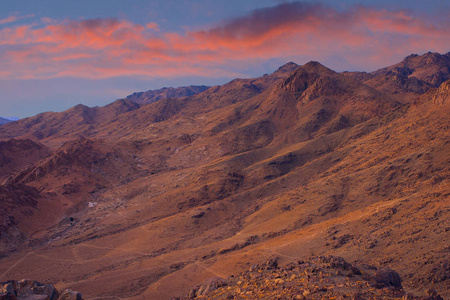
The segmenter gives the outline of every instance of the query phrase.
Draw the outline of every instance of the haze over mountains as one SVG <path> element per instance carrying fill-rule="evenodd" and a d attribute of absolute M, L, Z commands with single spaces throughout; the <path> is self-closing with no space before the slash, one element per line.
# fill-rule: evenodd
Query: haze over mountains
<path fill-rule="evenodd" d="M 1 125 L 5 124 L 9 122 L 18 120 L 18 118 L 8 118 L 0 117 L 0 125 Z"/>
<path fill-rule="evenodd" d="M 431 287 L 444 297 L 450 297 L 450 251 L 449 162 L 450 54 L 427 53 L 408 56 L 400 63 L 371 73 L 355 72 L 338 73 L 315 61 L 300 65 L 288 63 L 271 74 L 252 79 L 236 79 L 219 87 L 194 86 L 136 93 L 102 107 L 77 106 L 60 113 L 48 112 L 0 126 L 0 229 L 0 280 L 29 278 L 80 291 L 86 299 L 98 297 L 117 297 L 131 299 L 168 299 L 185 295 L 191 287 L 210 277 L 226 277 L 277 256 L 280 264 L 322 255 L 338 255 L 351 263 L 393 268 L 399 272 L 404 290 L 420 294 Z"/>

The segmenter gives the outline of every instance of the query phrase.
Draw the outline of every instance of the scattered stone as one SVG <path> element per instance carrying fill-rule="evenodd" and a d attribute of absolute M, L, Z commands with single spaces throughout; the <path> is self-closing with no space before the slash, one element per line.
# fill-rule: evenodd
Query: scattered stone
<path fill-rule="evenodd" d="M 433 290 L 428 290 L 428 297 L 422 298 L 406 294 L 402 287 L 400 277 L 398 273 L 388 268 L 378 269 L 368 265 L 354 266 L 347 262 L 343 258 L 331 256 L 319 256 L 308 262 L 300 261 L 296 263 L 291 263 L 284 267 L 278 265 L 277 259 L 271 259 L 260 264 L 252 266 L 249 270 L 237 276 L 231 276 L 226 280 L 219 278 L 211 278 L 191 291 L 188 296 L 181 299 L 209 299 L 213 300 L 226 299 L 307 299 L 315 300 L 324 299 L 351 299 L 355 300 L 372 299 L 392 300 L 396 299 L 431 300 L 441 300 L 440 296 Z"/>
<path fill-rule="evenodd" d="M 8 281 L 0 283 L 0 300 L 83 300 L 81 294 L 75 291 L 70 290 L 66 290 L 59 294 L 55 287 L 51 284 L 43 284 L 36 281 L 24 279 L 19 281 L 13 280 Z"/>
<path fill-rule="evenodd" d="M 197 219 L 203 217 L 205 214 L 205 212 L 201 210 L 194 210 L 194 211 L 190 213 L 190 217 L 192 218 L 196 218 Z"/>
<path fill-rule="evenodd" d="M 82 296 L 79 292 L 71 290 L 72 289 L 67 289 L 63 291 L 58 299 L 59 300 L 83 300 L 82 297 Z"/>

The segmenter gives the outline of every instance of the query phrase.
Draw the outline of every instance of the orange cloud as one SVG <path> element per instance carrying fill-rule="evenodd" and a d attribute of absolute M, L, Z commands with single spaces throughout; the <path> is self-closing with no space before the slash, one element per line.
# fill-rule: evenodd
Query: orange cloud
<path fill-rule="evenodd" d="M 161 32 L 157 24 L 150 22 L 144 25 L 136 24 L 130 21 L 113 19 L 67 20 L 60 22 L 46 18 L 41 19 L 41 23 L 7 27 L 0 30 L 0 54 L 3 58 L 0 62 L 0 77 L 33 78 L 77 77 L 84 78 L 106 78 L 120 76 L 171 77 L 195 75 L 199 76 L 234 77 L 253 64 L 259 64 L 269 59 L 294 60 L 300 63 L 310 60 L 319 60 L 333 68 L 340 68 L 349 65 L 359 69 L 373 69 L 396 61 L 413 52 L 418 53 L 430 51 L 447 52 L 450 44 L 450 20 L 435 20 L 422 16 L 415 16 L 412 12 L 380 10 L 369 7 L 355 7 L 342 12 L 324 5 L 290 2 L 267 8 L 255 10 L 246 16 L 226 21 L 209 29 L 179 33 Z"/>

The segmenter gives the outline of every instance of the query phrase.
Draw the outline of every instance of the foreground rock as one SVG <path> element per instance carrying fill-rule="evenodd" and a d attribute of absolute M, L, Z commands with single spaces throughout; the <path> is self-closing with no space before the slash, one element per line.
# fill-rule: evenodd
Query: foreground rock
<path fill-rule="evenodd" d="M 43 284 L 36 281 L 23 279 L 24 280 L 17 281 L 13 280 L 1 283 L 0 284 L 0 300 L 69 300 L 83 300 L 81 294 L 75 291 L 69 289 L 65 290 L 59 294 L 55 287 L 51 284 Z"/>
<path fill-rule="evenodd" d="M 443 300 L 435 291 L 429 291 L 427 297 L 418 297 L 408 294 L 403 290 L 400 277 L 398 273 L 388 268 L 378 269 L 372 266 L 364 265 L 356 267 L 347 262 L 343 258 L 331 256 L 325 257 L 313 258 L 310 262 L 299 261 L 280 268 L 275 258 L 259 265 L 253 266 L 246 272 L 237 276 L 232 276 L 227 279 L 217 278 L 210 278 L 200 285 L 192 289 L 184 299 L 351 299 L 355 300 L 364 299 L 410 299 Z"/>

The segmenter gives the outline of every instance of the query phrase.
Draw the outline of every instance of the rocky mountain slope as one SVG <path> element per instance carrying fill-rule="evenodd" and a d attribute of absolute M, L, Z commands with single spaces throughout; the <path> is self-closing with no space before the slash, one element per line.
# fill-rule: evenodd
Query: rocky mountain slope
<path fill-rule="evenodd" d="M 6 176 L 9 176 L 21 170 L 26 167 L 30 164 L 34 163 L 48 156 L 51 152 L 49 148 L 39 143 L 34 142 L 28 139 L 24 140 L 18 139 L 12 139 L 4 141 L 0 141 L 0 181 L 4 180 Z"/>
<path fill-rule="evenodd" d="M 429 52 L 421 56 L 414 54 L 407 57 L 401 62 L 392 66 L 381 69 L 370 73 L 360 72 L 347 72 L 346 75 L 362 81 L 366 84 L 379 90 L 396 95 L 401 95 L 400 99 L 410 100 L 432 88 L 437 88 L 450 77 L 450 52 L 443 55 L 436 53 Z"/>
<path fill-rule="evenodd" d="M 401 64 L 415 70 L 407 78 L 427 82 L 427 88 L 421 91 L 372 84 L 369 79 L 382 74 L 387 78 L 394 76 L 386 70 L 368 74 L 335 72 L 315 61 L 299 66 L 290 62 L 271 74 L 252 79 L 238 79 L 191 96 L 164 99 L 142 106 L 126 98 L 100 108 L 78 106 L 61 113 L 46 113 L 1 126 L 0 137 L 6 143 L 28 138 L 48 151 L 5 171 L 0 199 L 5 203 L 2 237 L 0 281 L 26 277 L 53 283 L 59 290 L 70 288 L 80 291 L 86 299 L 105 297 L 168 299 L 185 295 L 194 286 L 211 277 L 227 278 L 275 256 L 284 264 L 322 255 L 337 255 L 352 264 L 395 269 L 399 274 L 405 291 L 420 295 L 430 288 L 449 298 L 449 189 L 449 83 L 447 55 L 428 54 L 406 58 Z M 434 64 L 430 57 L 443 62 Z"/>
<path fill-rule="evenodd" d="M 161 89 L 154 90 L 150 90 L 145 92 L 137 92 L 130 95 L 125 98 L 128 99 L 136 103 L 141 106 L 155 102 L 162 99 L 169 98 L 179 98 L 188 96 L 192 96 L 200 93 L 210 88 L 209 86 L 196 86 L 190 85 L 192 86 L 180 87 L 176 88 L 170 87 L 165 87 Z"/>

